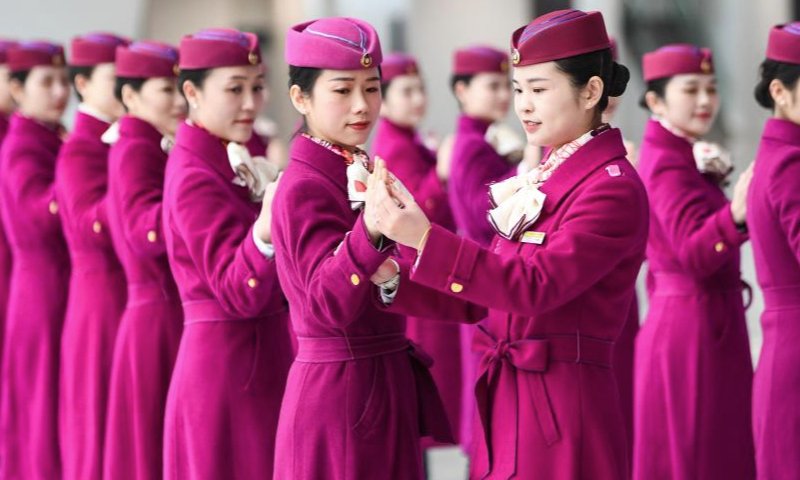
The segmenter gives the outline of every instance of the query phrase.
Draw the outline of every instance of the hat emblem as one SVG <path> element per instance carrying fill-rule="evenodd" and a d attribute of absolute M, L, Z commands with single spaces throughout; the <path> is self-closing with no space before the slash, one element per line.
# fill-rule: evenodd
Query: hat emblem
<path fill-rule="evenodd" d="M 707 60 L 702 60 L 700 66 L 701 71 L 706 74 L 710 73 L 711 71 L 711 65 L 709 61 Z"/>
<path fill-rule="evenodd" d="M 258 55 L 254 52 L 250 51 L 248 55 L 248 60 L 251 65 L 256 65 L 258 62 Z"/>
<path fill-rule="evenodd" d="M 512 54 L 511 59 L 514 65 L 515 65 L 519 64 L 520 60 L 520 54 L 518 50 L 519 49 L 514 48 L 513 50 L 512 48 Z M 507 70 L 507 65 L 506 68 Z"/>
<path fill-rule="evenodd" d="M 178 65 L 177 63 L 173 65 L 173 72 L 177 77 L 180 73 L 180 69 L 179 64 Z"/>
<path fill-rule="evenodd" d="M 54 55 L 52 58 L 52 64 L 55 66 L 62 66 L 64 63 L 64 61 L 61 55 Z"/>
<path fill-rule="evenodd" d="M 371 55 L 368 53 L 364 53 L 361 58 L 361 64 L 364 68 L 368 68 L 372 65 L 373 61 Z"/>

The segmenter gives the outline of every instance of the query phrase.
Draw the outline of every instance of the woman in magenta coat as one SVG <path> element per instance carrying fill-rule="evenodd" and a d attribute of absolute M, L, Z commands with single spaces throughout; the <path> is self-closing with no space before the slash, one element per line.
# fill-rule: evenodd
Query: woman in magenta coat
<path fill-rule="evenodd" d="M 62 337 L 62 358 L 59 391 L 59 428 L 64 480 L 100 479 L 102 475 L 102 457 L 109 384 L 115 337 L 126 299 L 125 277 L 114 250 L 110 232 L 106 200 L 108 180 L 108 145 L 100 138 L 123 112 L 122 106 L 114 96 L 114 62 L 116 47 L 128 42 L 118 37 L 96 33 L 79 36 L 72 40 L 69 73 L 80 102 L 72 133 L 61 149 L 57 163 L 55 188 L 65 235 L 72 262 L 69 296 Z"/>
<path fill-rule="evenodd" d="M 281 400 L 292 355 L 288 331 L 287 303 L 279 287 L 270 235 L 271 177 L 264 172 L 262 163 L 251 157 L 243 146 L 252 136 L 253 122 L 263 103 L 264 76 L 257 35 L 233 30 L 210 29 L 183 38 L 180 47 L 180 85 L 189 103 L 189 119 L 180 126 L 166 168 L 163 210 L 164 232 L 168 258 L 183 303 L 185 323 L 166 404 L 164 459 L 164 476 L 169 479 L 272 479 L 274 443 Z"/>
<path fill-rule="evenodd" d="M 515 32 L 512 38 L 516 111 L 531 144 L 549 148 L 550 154 L 539 168 L 490 187 L 494 206 L 488 217 L 497 235 L 488 248 L 430 223 L 414 201 L 394 188 L 388 190 L 381 166 L 368 191 L 368 206 L 374 202 L 367 224 L 376 225 L 384 235 L 419 252 L 415 264 L 402 264 L 390 309 L 416 316 L 440 307 L 442 297 L 489 308 L 489 318 L 475 336 L 473 347 L 482 356 L 475 391 L 479 413 L 470 479 L 628 479 L 624 428 L 611 360 L 614 342 L 623 328 L 634 293 L 634 283 L 643 258 L 647 234 L 647 198 L 634 168 L 627 162 L 620 132 L 600 122 L 609 97 L 622 95 L 629 77 L 627 69 L 611 60 L 610 46 L 601 13 L 562 9 L 540 17 Z M 387 297 L 394 286 L 383 286 L 382 297 Z M 381 271 L 374 281 L 387 280 Z"/>
<path fill-rule="evenodd" d="M 167 393 L 183 326 L 183 313 L 179 296 L 167 259 L 162 218 L 164 179 L 168 152 L 178 126 L 185 114 L 185 100 L 177 89 L 178 51 L 174 47 L 154 42 L 138 42 L 117 48 L 115 96 L 125 105 L 127 114 L 119 120 L 119 137 L 114 141 L 109 154 L 108 203 L 110 226 L 116 252 L 125 271 L 128 288 L 128 300 L 117 334 L 112 368 L 104 453 L 103 478 L 110 480 L 158 480 L 163 474 L 164 415 Z"/>
<path fill-rule="evenodd" d="M 12 77 L 10 86 L 18 109 L 12 116 L 9 130 L 0 153 L 0 207 L 14 261 L 10 289 L 2 377 L 2 410 L 0 414 L 3 436 L 0 467 L 0 477 L 6 479 L 61 478 L 57 415 L 58 383 L 61 336 L 69 281 L 69 260 L 54 192 L 54 176 L 56 160 L 62 141 L 62 129 L 59 123 L 69 99 L 69 86 L 64 64 L 63 48 L 59 45 L 41 42 L 23 42 L 9 50 L 9 65 Z"/>
<path fill-rule="evenodd" d="M 1 372 L 3 341 L 10 283 L 12 263 L 10 246 L 2 224 L 2 209 L 0 209 L 0 372 Z M 10 71 L 7 59 L 8 50 L 16 43 L 8 40 L 0 40 L 0 148 L 8 130 L 10 118 L 14 110 L 14 102 L 10 92 Z M 0 401 L 2 401 L 2 395 L 0 391 Z M 0 388 L 2 388 L 2 382 L 0 382 Z"/>
<path fill-rule="evenodd" d="M 800 22 L 774 27 L 770 33 L 766 57 L 761 67 L 761 79 L 755 91 L 758 103 L 773 112 L 773 117 L 767 120 L 756 160 L 747 202 L 748 225 L 750 229 L 758 281 L 764 293 L 765 309 L 761 319 L 764 341 L 754 379 L 753 414 L 757 478 L 761 480 L 786 480 L 800 478 L 800 408 L 800 356 L 797 349 L 797 342 L 800 331 L 797 321 L 800 317 L 800 240 L 800 196 L 797 188 L 800 177 L 800 104 L 797 93 L 797 83 L 800 76 Z"/>
<path fill-rule="evenodd" d="M 472 46 L 457 50 L 454 55 L 451 87 L 462 111 L 458 119 L 450 157 L 447 172 L 449 201 L 458 233 L 487 247 L 494 236 L 494 231 L 484 218 L 489 206 L 488 185 L 510 177 L 517 171 L 506 158 L 499 154 L 487 139 L 487 132 L 491 125 L 504 119 L 508 112 L 510 101 L 509 58 L 507 52 L 486 46 Z M 479 358 L 471 353 L 471 343 L 476 330 L 472 325 L 461 325 L 460 332 L 462 359 L 462 412 L 460 420 L 460 442 L 467 454 L 472 448 L 472 434 L 475 411 L 473 389 Z"/>
<path fill-rule="evenodd" d="M 720 106 L 710 50 L 687 45 L 669 45 L 644 56 L 644 76 L 649 85 L 644 101 L 654 116 L 647 124 L 639 156 L 639 170 L 649 194 L 651 217 L 647 254 L 649 269 L 649 312 L 637 338 L 635 364 L 634 435 L 634 478 L 641 480 L 662 479 L 752 479 L 754 475 L 753 443 L 750 422 L 752 370 L 740 276 L 740 246 L 748 239 L 745 226 L 745 194 L 751 176 L 750 169 L 740 176 L 730 202 L 720 186 L 731 170 L 730 158 L 720 147 L 699 140 L 711 127 Z"/>
<path fill-rule="evenodd" d="M 424 145 L 416 129 L 424 117 L 427 104 L 425 88 L 416 60 L 408 55 L 392 54 L 385 57 L 381 66 L 381 78 L 383 97 L 381 112 L 373 142 L 373 154 L 385 160 L 388 166 L 414 197 L 428 217 L 445 228 L 454 231 L 455 225 L 444 184 L 437 167 L 436 153 Z M 458 323 L 434 322 L 412 317 L 407 319 L 407 336 L 419 345 L 435 360 L 431 371 L 444 403 L 454 436 L 458 442 L 462 399 L 460 327 Z M 412 260 L 415 253 L 412 249 L 403 249 Z"/>
<path fill-rule="evenodd" d="M 278 430 L 275 479 L 365 480 L 369 479 L 414 480 L 423 478 L 420 438 L 427 435 L 440 442 L 452 442 L 447 417 L 428 368 L 431 361 L 406 338 L 405 318 L 381 311 L 371 277 L 392 252 L 395 245 L 364 225 L 362 210 L 369 171 L 368 157 L 356 145 L 364 144 L 377 118 L 381 103 L 380 66 L 382 58 L 378 35 L 370 24 L 353 18 L 328 18 L 291 26 L 286 37 L 286 59 L 290 66 L 290 98 L 306 123 L 292 145 L 289 164 L 276 194 L 273 215 L 273 235 L 280 279 L 292 309 L 292 321 L 298 340 L 298 354 L 290 372 Z"/>

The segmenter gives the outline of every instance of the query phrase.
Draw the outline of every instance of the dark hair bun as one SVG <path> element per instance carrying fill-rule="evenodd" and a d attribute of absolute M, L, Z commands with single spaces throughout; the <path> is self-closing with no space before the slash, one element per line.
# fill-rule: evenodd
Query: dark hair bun
<path fill-rule="evenodd" d="M 612 62 L 612 68 L 611 77 L 609 82 L 608 93 L 609 97 L 620 97 L 625 91 L 630 78 L 630 73 L 627 67 L 616 62 Z"/>

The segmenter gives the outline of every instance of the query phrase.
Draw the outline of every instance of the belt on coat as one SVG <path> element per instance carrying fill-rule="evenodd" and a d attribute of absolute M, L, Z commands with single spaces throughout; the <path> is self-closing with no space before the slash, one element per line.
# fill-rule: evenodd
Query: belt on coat
<path fill-rule="evenodd" d="M 509 479 L 516 475 L 519 431 L 529 426 L 519 425 L 519 405 L 520 399 L 517 370 L 531 375 L 531 397 L 535 414 L 547 445 L 552 445 L 561 438 L 559 433 L 544 382 L 544 376 L 551 362 L 561 362 L 592 365 L 610 369 L 614 342 L 586 336 L 579 333 L 547 335 L 540 338 L 528 338 L 515 340 L 497 339 L 482 326 L 479 326 L 473 338 L 472 349 L 481 355 L 475 389 L 478 410 L 484 434 L 482 439 L 478 439 L 478 455 L 484 456 L 488 470 L 478 478 L 485 478 L 491 474 L 496 478 Z M 504 448 L 491 449 L 491 407 L 489 399 L 490 390 L 496 390 L 501 383 L 512 391 L 506 396 L 514 402 L 506 412 L 508 424 L 516 426 L 509 434 L 509 441 Z"/>
<path fill-rule="evenodd" d="M 800 307 L 800 285 L 793 285 L 791 286 L 774 287 L 764 288 L 763 290 L 765 305 L 765 310 L 772 310 L 789 309 L 795 307 Z"/>
<path fill-rule="evenodd" d="M 429 369 L 433 364 L 433 359 L 402 333 L 369 336 L 313 337 L 297 336 L 298 350 L 295 361 L 303 363 L 335 363 L 360 360 L 404 352 L 409 355 L 416 386 L 419 416 L 419 427 L 421 436 L 430 436 L 441 443 L 455 443 L 444 406 Z"/>
<path fill-rule="evenodd" d="M 264 313 L 254 317 L 240 317 L 232 315 L 223 309 L 216 299 L 195 300 L 183 302 L 182 306 L 184 311 L 184 326 L 190 325 L 195 323 L 214 322 L 250 322 L 259 321 L 263 318 L 284 313 L 287 309 L 282 297 L 280 296 L 275 296 L 275 301 L 271 302 L 270 306 L 264 309 Z"/>
<path fill-rule="evenodd" d="M 144 283 L 136 283 L 128 284 L 128 294 L 127 307 L 131 307 L 144 304 L 156 302 L 173 300 L 178 298 L 178 293 L 176 287 L 166 280 L 164 281 L 156 281 Z"/>
<path fill-rule="evenodd" d="M 744 291 L 748 293 L 748 298 L 744 305 L 746 310 L 751 305 L 753 296 L 751 286 L 741 278 L 728 276 L 701 280 L 685 274 L 673 273 L 659 272 L 653 274 L 654 282 L 654 288 L 653 295 L 694 295 L 701 291 L 714 291 L 718 292 L 731 291 Z"/>

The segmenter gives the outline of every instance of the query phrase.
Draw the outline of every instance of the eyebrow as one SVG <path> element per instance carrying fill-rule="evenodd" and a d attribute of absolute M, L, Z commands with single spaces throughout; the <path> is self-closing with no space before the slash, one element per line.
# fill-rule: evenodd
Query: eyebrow
<path fill-rule="evenodd" d="M 525 80 L 525 83 L 529 84 L 541 81 L 548 81 L 551 79 L 540 77 L 533 77 L 535 78 L 530 78 Z M 512 79 L 512 82 L 517 83 L 521 83 L 515 79 Z"/>
<path fill-rule="evenodd" d="M 329 82 L 340 81 L 356 81 L 356 79 L 352 77 L 338 77 L 336 78 L 330 79 Z M 366 81 L 368 82 L 375 81 L 380 81 L 380 77 L 375 76 L 375 77 L 368 78 Z"/>
<path fill-rule="evenodd" d="M 245 80 L 245 81 L 249 79 L 249 77 L 242 75 L 234 75 L 230 77 L 229 76 L 229 80 Z M 256 80 L 258 80 L 266 78 L 264 74 L 259 74 L 256 78 Z"/>

